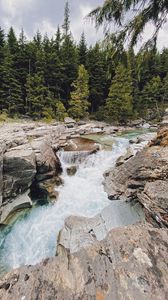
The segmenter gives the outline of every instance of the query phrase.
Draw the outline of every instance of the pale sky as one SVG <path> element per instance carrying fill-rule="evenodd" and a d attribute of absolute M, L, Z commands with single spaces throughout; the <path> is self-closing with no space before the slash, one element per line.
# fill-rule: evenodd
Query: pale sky
<path fill-rule="evenodd" d="M 28 38 L 31 38 L 39 29 L 42 34 L 44 34 L 47 32 L 49 36 L 54 35 L 57 29 L 58 24 L 62 25 L 63 21 L 64 10 L 65 0 L 0 0 L 0 26 L 7 31 L 10 26 L 13 26 L 17 34 L 18 35 L 22 28 L 23 28 Z M 103 0 L 69 0 L 70 7 L 71 11 L 71 31 L 75 40 L 79 41 L 82 31 L 84 31 L 87 39 L 88 44 L 94 44 L 98 40 L 100 40 L 103 36 L 103 29 L 101 29 L 97 32 L 94 27 L 94 25 L 90 21 L 85 19 L 86 15 L 94 8 L 103 3 Z M 159 35 L 158 44 L 158 48 L 161 49 L 164 47 L 168 47 L 168 22 L 161 31 Z M 148 38 L 152 32 L 152 26 L 148 25 L 145 31 L 144 36 Z"/>

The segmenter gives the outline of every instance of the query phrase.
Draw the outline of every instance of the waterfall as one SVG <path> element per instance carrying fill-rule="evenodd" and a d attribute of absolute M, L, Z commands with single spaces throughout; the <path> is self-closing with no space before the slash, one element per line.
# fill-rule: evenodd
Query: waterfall
<path fill-rule="evenodd" d="M 126 153 L 126 151 L 129 145 L 128 139 L 122 138 L 114 138 L 114 143 L 111 151 L 106 151 L 102 150 L 92 155 L 88 155 L 87 151 L 83 152 L 60 152 L 59 156 L 64 170 L 69 166 L 76 163 L 78 167 L 76 174 L 73 176 L 68 176 L 65 170 L 63 173 L 64 184 L 59 187 L 59 197 L 57 202 L 53 205 L 48 205 L 40 207 L 36 207 L 15 222 L 13 226 L 5 233 L 1 236 L 0 263 L 0 268 L 8 270 L 19 266 L 39 263 L 43 258 L 54 256 L 56 251 L 56 242 L 58 234 L 64 224 L 65 218 L 71 215 L 88 217 L 92 217 L 99 213 L 100 211 L 111 203 L 108 199 L 107 195 L 104 191 L 103 184 L 103 175 L 106 170 L 114 165 L 118 157 Z"/>

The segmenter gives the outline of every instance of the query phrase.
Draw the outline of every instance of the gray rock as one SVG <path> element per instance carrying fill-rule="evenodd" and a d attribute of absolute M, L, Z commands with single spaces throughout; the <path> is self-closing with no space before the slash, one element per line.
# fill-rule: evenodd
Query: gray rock
<path fill-rule="evenodd" d="M 148 123 L 144 123 L 142 126 L 143 129 L 148 129 L 152 126 Z"/>
<path fill-rule="evenodd" d="M 73 128 L 75 126 L 76 122 L 74 119 L 67 117 L 64 119 L 64 122 L 68 129 L 69 128 Z"/>
<path fill-rule="evenodd" d="M 166 192 L 167 190 L 165 188 L 168 183 L 167 179 L 168 177 L 168 150 L 165 133 L 164 132 L 164 136 L 159 136 L 159 141 L 153 141 L 150 146 L 146 147 L 143 151 L 138 152 L 135 156 L 123 164 L 105 173 L 105 191 L 108 193 L 109 199 L 114 200 L 119 199 L 138 199 L 145 207 L 149 212 L 152 212 L 152 216 L 159 214 L 159 218 L 162 224 L 167 224 L 167 216 L 166 218 L 167 210 L 167 197 L 165 197 L 164 188 Z M 154 200 L 150 190 L 150 198 L 149 195 L 149 187 L 154 188 L 155 184 L 158 189 L 158 194 L 156 189 L 154 189 L 156 198 Z M 164 146 L 157 146 L 158 143 L 162 143 L 160 139 L 164 137 L 165 139 L 163 143 Z M 155 204 L 155 210 L 150 210 L 153 204 L 153 200 Z M 159 193 L 161 193 L 162 201 L 160 199 Z M 160 210 L 163 210 L 161 215 Z M 158 188 L 160 183 L 160 189 Z"/>
<path fill-rule="evenodd" d="M 2 205 L 2 201 L 3 191 L 3 150 L 1 146 L 0 149 L 0 207 Z"/>
<path fill-rule="evenodd" d="M 129 140 L 130 145 L 131 144 L 135 144 L 139 142 L 138 137 L 136 137 Z"/>
<path fill-rule="evenodd" d="M 31 143 L 32 149 L 34 150 L 36 158 L 37 172 L 37 176 L 43 174 L 43 175 L 46 174 L 46 179 L 44 175 L 42 180 L 47 179 L 48 179 L 48 175 L 49 173 L 49 177 L 53 176 L 58 172 L 61 170 L 60 162 L 58 158 L 55 154 L 52 148 L 50 141 L 45 139 L 36 139 L 38 140 L 33 140 Z"/>
<path fill-rule="evenodd" d="M 87 122 L 82 120 L 78 122 L 78 124 L 79 126 L 86 125 Z"/>
<path fill-rule="evenodd" d="M 107 207 L 99 214 L 95 218 L 74 217 L 70 217 L 65 220 L 65 224 L 64 228 L 60 231 L 57 249 L 64 247 L 71 253 L 77 252 L 80 248 L 85 247 L 98 241 L 103 240 L 111 229 L 128 225 L 133 224 L 144 221 L 144 215 L 141 208 L 139 204 L 130 205 L 124 201 L 117 201 Z"/>
<path fill-rule="evenodd" d="M 44 299 L 75 300 L 89 300 L 93 299 L 100 300 L 118 300 L 122 299 L 137 300 L 148 300 L 155 299 L 160 300 L 167 299 L 167 292 L 168 276 L 166 263 L 167 259 L 168 231 L 163 229 L 158 230 L 147 226 L 132 226 L 128 227 L 112 230 L 104 240 L 93 245 L 85 248 L 71 255 L 63 248 L 60 256 L 53 258 L 44 260 L 41 264 L 34 266 L 23 267 L 8 274 L 0 279 L 0 299 L 7 300 L 19 299 L 26 300 Z"/>
<path fill-rule="evenodd" d="M 77 166 L 70 166 L 72 167 L 68 167 L 67 170 L 67 174 L 70 176 L 74 176 L 76 174 L 77 170 Z"/>
<path fill-rule="evenodd" d="M 139 201 L 143 204 L 145 208 L 153 214 L 157 220 L 158 223 L 162 223 L 162 222 L 166 225 L 168 225 L 167 215 L 168 209 L 168 182 L 163 180 L 157 180 L 153 182 L 147 182 L 145 185 L 144 191 L 142 193 L 138 194 Z"/>
<path fill-rule="evenodd" d="M 147 133 L 139 136 L 138 139 L 138 143 L 145 142 L 149 142 L 157 137 L 157 133 L 155 132 L 150 132 L 152 133 Z"/>
<path fill-rule="evenodd" d="M 14 148 L 4 154 L 3 171 L 3 202 L 18 195 L 23 193 L 27 190 L 28 190 L 31 185 L 36 173 L 36 168 L 35 155 L 30 145 L 31 144 L 25 144 L 25 145 Z"/>
<path fill-rule="evenodd" d="M 29 191 L 26 192 L 26 193 L 19 196 L 13 201 L 9 202 L 3 207 L 2 208 L 2 212 L 0 218 L 0 224 L 6 225 L 8 224 L 8 220 L 12 215 L 12 214 L 21 209 L 30 208 L 32 207 L 32 202 L 29 196 L 28 197 Z"/>
<path fill-rule="evenodd" d="M 121 165 L 127 161 L 132 157 L 134 156 L 134 153 L 132 149 L 130 148 L 128 148 L 127 153 L 123 156 L 119 157 L 116 162 L 116 166 L 120 166 Z"/>

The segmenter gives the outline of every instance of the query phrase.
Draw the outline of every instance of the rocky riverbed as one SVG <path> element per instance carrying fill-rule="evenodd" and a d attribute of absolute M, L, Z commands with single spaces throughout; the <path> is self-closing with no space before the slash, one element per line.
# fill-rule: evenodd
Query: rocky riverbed
<path fill-rule="evenodd" d="M 0 136 L 0 220 L 0 224 L 5 224 L 8 217 L 11 213 L 20 208 L 28 207 L 32 206 L 31 198 L 39 198 L 51 196 L 51 198 L 56 200 L 55 183 L 59 185 L 61 183 L 59 177 L 61 170 L 60 162 L 57 156 L 57 151 L 60 149 L 75 150 L 86 150 L 86 149 L 92 153 L 98 150 L 98 146 L 94 142 L 88 141 L 81 143 L 79 138 L 88 134 L 103 133 L 113 134 L 117 132 L 121 132 L 126 129 L 121 127 L 119 128 L 105 125 L 107 124 L 94 122 L 88 123 L 77 123 L 70 119 L 68 119 L 64 124 L 56 123 L 49 125 L 42 123 L 29 122 L 5 124 L 1 125 Z"/>
<path fill-rule="evenodd" d="M 143 142 L 132 137 L 129 151 L 117 161 L 116 166 L 106 171 L 104 175 L 104 187 L 110 200 L 115 201 L 116 205 L 120 205 L 122 199 L 125 203 L 123 207 L 122 227 L 114 229 L 116 220 L 111 219 L 112 211 L 112 205 L 106 208 L 94 218 L 87 218 L 70 216 L 65 222 L 64 228 L 60 231 L 55 258 L 48 258 L 36 266 L 22 267 L 2 277 L 0 281 L 0 299 L 7 299 L 93 299 L 100 300 L 107 299 L 111 300 L 122 299 L 158 299 L 162 300 L 168 298 L 168 281 L 167 262 L 168 238 L 167 232 L 168 190 L 168 129 L 167 125 L 168 114 L 166 113 L 160 130 L 157 137 L 150 137 L 148 146 L 141 150 L 139 142 Z M 71 139 L 75 139 L 84 134 L 104 133 L 116 134 L 117 131 L 121 132 L 126 129 L 112 127 L 96 123 L 74 125 L 73 122 L 66 124 L 42 125 L 32 124 L 12 125 L 14 129 L 9 129 L 8 125 L 5 125 L 3 131 L 7 130 L 8 133 L 2 147 L 1 166 L 5 166 L 1 172 L 2 217 L 6 208 L 28 192 L 34 182 L 39 183 L 59 176 L 61 169 L 56 150 L 65 147 L 72 146 Z M 139 219 L 139 224 L 133 225 L 125 219 L 127 206 L 125 201 L 142 207 L 147 222 L 142 221 L 143 217 Z M 27 174 L 21 182 L 23 175 L 19 171 L 19 167 Z M 20 145 L 13 144 L 13 136 Z M 97 151 L 93 142 L 94 147 L 88 151 Z"/>

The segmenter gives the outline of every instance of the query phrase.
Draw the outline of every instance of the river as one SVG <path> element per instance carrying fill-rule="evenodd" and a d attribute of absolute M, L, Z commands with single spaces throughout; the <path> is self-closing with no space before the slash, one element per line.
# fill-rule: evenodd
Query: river
<path fill-rule="evenodd" d="M 103 183 L 103 174 L 110 167 L 114 166 L 117 158 L 126 153 L 129 143 L 128 137 L 112 137 L 112 143 L 111 150 L 102 150 L 94 154 L 88 156 L 86 152 L 62 152 L 58 153 L 63 169 L 62 176 L 64 183 L 59 189 L 59 196 L 58 200 L 55 204 L 51 204 L 35 207 L 28 211 L 24 212 L 10 225 L 2 230 L 0 234 L 0 273 L 5 272 L 11 269 L 16 268 L 22 265 L 36 264 L 45 258 L 54 256 L 56 251 L 56 244 L 58 233 L 63 226 L 66 218 L 71 215 L 77 216 L 92 217 L 99 213 L 104 208 L 111 203 L 114 207 L 112 218 L 116 219 L 115 227 L 135 222 L 141 220 L 136 210 L 134 211 L 130 205 L 124 203 L 127 207 L 126 215 L 127 213 L 130 219 L 123 220 L 123 211 L 120 201 L 109 202 L 107 195 L 104 190 Z M 67 166 L 77 165 L 77 173 L 73 176 L 68 176 L 67 171 Z"/>

